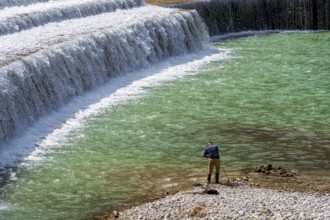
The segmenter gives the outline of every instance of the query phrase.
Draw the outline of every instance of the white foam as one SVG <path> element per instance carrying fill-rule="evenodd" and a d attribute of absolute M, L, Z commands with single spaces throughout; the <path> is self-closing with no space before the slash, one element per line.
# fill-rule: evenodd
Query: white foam
<path fill-rule="evenodd" d="M 54 22 L 59 22 L 65 20 L 80 18 L 99 14 L 107 12 L 113 12 L 119 9 L 126 9 L 146 5 L 143 0 L 91 0 L 71 0 L 66 1 L 56 1 L 34 4 L 22 7 L 12 7 L 1 10 L 0 17 L 0 35 L 4 35 L 24 30 Z"/>
<path fill-rule="evenodd" d="M 179 11 L 176 9 L 169 9 L 153 6 L 145 6 L 143 7 L 127 10 L 119 10 L 115 13 L 105 13 L 98 15 L 77 19 L 63 21 L 59 23 L 51 23 L 38 27 L 9 35 L 0 36 L 0 66 L 4 66 L 8 64 L 38 51 L 46 49 L 61 42 L 70 41 L 101 30 L 106 30 L 116 32 L 120 32 L 130 26 L 144 23 L 147 19 L 162 20 L 172 12 Z"/>
<path fill-rule="evenodd" d="M 0 211 L 5 211 L 10 209 L 10 205 L 0 200 Z"/>
<path fill-rule="evenodd" d="M 88 3 L 92 2 L 95 3 L 95 1 L 91 0 L 67 0 L 65 1 L 57 1 L 41 2 L 25 6 L 20 6 L 8 7 L 1 10 L 0 17 L 0 21 L 5 19 L 9 17 L 19 16 L 23 16 L 30 13 L 34 13 L 42 11 L 47 11 L 56 8 L 60 9 L 71 6 L 77 7 L 83 3 Z M 96 3 L 99 2 L 107 2 L 107 0 L 97 0 Z"/>

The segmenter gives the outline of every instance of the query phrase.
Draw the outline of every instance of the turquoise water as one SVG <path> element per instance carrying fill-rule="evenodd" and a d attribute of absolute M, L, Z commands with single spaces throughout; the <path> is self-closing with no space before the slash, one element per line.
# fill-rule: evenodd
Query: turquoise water
<path fill-rule="evenodd" d="M 198 70 L 200 74 L 190 76 L 155 87 L 150 87 L 148 95 L 125 104 L 115 106 L 100 114 L 89 118 L 85 127 L 72 132 L 69 139 L 59 146 L 55 147 L 43 156 L 48 159 L 38 165 L 20 168 L 15 180 L 2 191 L 1 198 L 9 208 L 0 208 L 0 219 L 79 219 L 90 214 L 113 208 L 117 208 L 144 198 L 149 194 L 156 193 L 159 189 L 182 183 L 187 179 L 191 181 L 205 176 L 206 162 L 201 156 L 206 141 L 213 140 L 221 146 L 222 160 L 228 173 L 241 172 L 249 168 L 270 163 L 294 169 L 301 175 L 329 176 L 330 166 L 330 98 L 330 33 L 292 33 L 243 38 L 214 44 L 215 47 L 232 49 L 232 58 L 225 61 L 213 62 Z"/>

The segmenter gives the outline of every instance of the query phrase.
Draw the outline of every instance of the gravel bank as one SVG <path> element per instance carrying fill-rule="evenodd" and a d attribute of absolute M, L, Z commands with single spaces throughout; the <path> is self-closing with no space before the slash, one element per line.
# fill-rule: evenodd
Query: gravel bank
<path fill-rule="evenodd" d="M 196 219 L 290 219 L 330 219 L 330 198 L 329 194 L 290 192 L 279 191 L 268 189 L 256 188 L 252 188 L 242 185 L 232 187 L 224 185 L 213 184 L 208 188 L 217 190 L 220 194 L 214 195 L 203 193 L 207 186 L 201 186 L 195 187 L 190 190 L 179 193 L 168 197 L 126 210 L 120 213 L 119 219 L 131 220 L 146 220 L 175 219 L 181 220 Z"/>

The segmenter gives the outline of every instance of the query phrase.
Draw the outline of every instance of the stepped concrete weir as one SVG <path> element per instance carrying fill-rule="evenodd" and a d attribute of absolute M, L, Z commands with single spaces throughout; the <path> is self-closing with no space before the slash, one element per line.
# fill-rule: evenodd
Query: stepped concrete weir
<path fill-rule="evenodd" d="M 10 8 L 5 8 L 0 11 L 0 27 L 15 27 L 15 31 L 4 32 L 0 38 L 1 45 L 0 58 L 0 144 L 4 144 L 12 138 L 20 134 L 42 116 L 48 114 L 69 102 L 73 98 L 109 81 L 112 77 L 118 74 L 132 72 L 151 65 L 171 57 L 198 51 L 208 46 L 208 34 L 197 11 L 185 11 L 146 5 L 145 2 L 128 0 L 104 1 L 95 1 L 100 10 L 94 10 L 98 7 L 86 7 L 87 1 L 64 1 L 49 2 L 33 4 L 20 8 L 15 15 L 6 12 Z M 70 17 L 72 11 L 76 11 L 78 15 Z M 40 10 L 37 14 L 36 9 L 42 7 L 48 10 Z M 111 9 L 110 4 L 116 5 Z"/>

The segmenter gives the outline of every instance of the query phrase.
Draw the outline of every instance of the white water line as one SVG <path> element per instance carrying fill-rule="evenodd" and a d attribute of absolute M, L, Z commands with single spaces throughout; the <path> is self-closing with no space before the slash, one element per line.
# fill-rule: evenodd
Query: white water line
<path fill-rule="evenodd" d="M 36 4 L 42 2 L 49 2 L 49 0 L 2 0 L 0 3 L 0 10 L 4 8 L 11 7 L 19 6 L 23 6 L 31 4 Z"/>
<path fill-rule="evenodd" d="M 4 9 L 0 11 L 0 35 L 3 35 L 13 33 L 54 22 L 59 22 L 65 20 L 80 18 L 110 12 L 114 12 L 121 9 L 122 10 L 146 5 L 143 0 L 87 0 L 80 1 L 74 0 L 70 1 L 67 1 L 40 3 L 22 7 L 13 7 Z"/>

